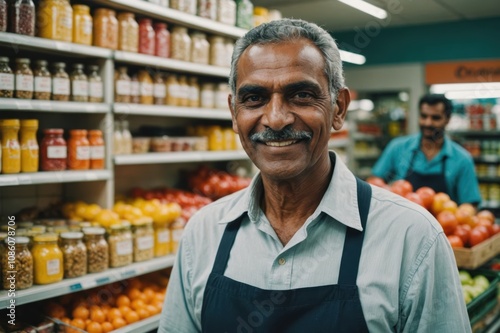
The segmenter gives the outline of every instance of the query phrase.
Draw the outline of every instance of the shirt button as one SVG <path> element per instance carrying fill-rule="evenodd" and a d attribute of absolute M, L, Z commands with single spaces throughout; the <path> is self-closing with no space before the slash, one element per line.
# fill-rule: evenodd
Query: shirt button
<path fill-rule="evenodd" d="M 286 261 L 284 258 L 280 258 L 278 261 L 279 265 L 283 265 L 287 262 Z"/>

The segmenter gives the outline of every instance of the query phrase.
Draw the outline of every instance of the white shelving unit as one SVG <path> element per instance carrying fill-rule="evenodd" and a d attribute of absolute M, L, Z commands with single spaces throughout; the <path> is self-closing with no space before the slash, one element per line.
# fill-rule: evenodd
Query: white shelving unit
<path fill-rule="evenodd" d="M 229 110 L 182 107 L 161 106 L 155 105 L 125 104 L 121 103 L 116 103 L 113 108 L 115 114 L 126 115 L 156 116 L 165 117 L 195 118 L 196 119 L 208 119 L 231 120 L 231 115 Z"/>
<path fill-rule="evenodd" d="M 48 101 L 36 100 L 30 100 L 6 98 L 0 98 L 0 110 L 10 110 L 25 111 L 46 112 L 71 113 L 93 113 L 97 114 L 102 113 L 109 113 L 111 109 L 110 104 L 100 103 L 91 103 L 69 102 Z"/>
<path fill-rule="evenodd" d="M 0 187 L 5 186 L 32 185 L 41 184 L 66 183 L 79 182 L 104 181 L 112 180 L 112 174 L 110 170 L 91 170 L 89 171 L 63 171 L 45 172 L 29 173 L 11 174 L 13 175 L 6 174 L 0 175 Z"/>
<path fill-rule="evenodd" d="M 166 164 L 175 163 L 198 162 L 228 161 L 235 160 L 244 160 L 248 159 L 248 155 L 243 151 L 229 151 L 203 152 L 194 151 L 192 152 L 180 152 L 158 153 L 133 154 L 131 155 L 119 155 L 114 157 L 114 161 L 115 165 L 130 165 L 153 164 Z"/>

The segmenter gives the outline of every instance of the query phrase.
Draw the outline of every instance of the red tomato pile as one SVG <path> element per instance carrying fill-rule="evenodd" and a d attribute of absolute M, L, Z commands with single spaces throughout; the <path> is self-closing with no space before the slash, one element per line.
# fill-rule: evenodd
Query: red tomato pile
<path fill-rule="evenodd" d="M 202 166 L 189 176 L 188 181 L 189 186 L 194 192 L 205 196 L 213 200 L 215 200 L 238 191 L 247 187 L 250 183 L 251 179 L 245 178 L 230 174 L 226 172 L 217 170 L 212 170 L 205 166 Z"/>
<path fill-rule="evenodd" d="M 485 210 L 478 211 L 470 204 L 466 203 L 459 205 L 455 202 L 451 200 L 447 194 L 441 192 L 437 193 L 432 189 L 428 187 L 422 187 L 413 192 L 412 184 L 405 180 L 398 180 L 389 185 L 385 183 L 383 179 L 376 177 L 369 177 L 366 182 L 386 189 L 402 196 L 428 209 L 436 218 L 442 227 L 452 247 L 456 248 L 471 247 L 478 244 L 500 232 L 500 225 L 495 224 L 495 216 L 491 211 Z"/>

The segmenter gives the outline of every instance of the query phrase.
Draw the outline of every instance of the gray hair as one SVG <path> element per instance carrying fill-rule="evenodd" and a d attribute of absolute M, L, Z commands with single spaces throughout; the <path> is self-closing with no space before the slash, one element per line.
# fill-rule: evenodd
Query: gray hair
<path fill-rule="evenodd" d="M 232 56 L 229 80 L 229 84 L 233 98 L 232 99 L 233 106 L 236 91 L 237 69 L 237 65 L 240 58 L 243 53 L 249 46 L 257 44 L 279 43 L 297 40 L 302 38 L 306 38 L 316 45 L 322 53 L 325 60 L 325 73 L 329 83 L 329 91 L 332 97 L 332 103 L 335 101 L 339 90 L 344 88 L 344 78 L 342 64 L 339 51 L 333 37 L 326 31 L 316 24 L 297 19 L 282 19 L 259 25 L 248 32 L 236 42 Z"/>

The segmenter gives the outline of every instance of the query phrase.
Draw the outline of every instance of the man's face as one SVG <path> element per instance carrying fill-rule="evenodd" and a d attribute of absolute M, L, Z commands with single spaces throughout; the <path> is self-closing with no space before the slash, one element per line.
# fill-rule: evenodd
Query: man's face
<path fill-rule="evenodd" d="M 430 140 L 434 140 L 442 138 L 444 134 L 445 128 L 449 121 L 449 117 L 446 116 L 445 112 L 445 108 L 443 103 L 439 103 L 435 105 L 424 104 L 421 105 L 419 121 L 420 128 L 423 138 Z"/>
<path fill-rule="evenodd" d="M 338 102 L 331 100 L 327 79 L 324 71 L 325 63 L 322 55 L 315 45 L 305 39 L 297 41 L 274 44 L 254 45 L 245 50 L 238 63 L 235 102 L 234 109 L 230 102 L 234 130 L 239 134 L 244 148 L 251 159 L 263 174 L 278 180 L 283 180 L 305 174 L 315 166 L 318 161 L 325 161 L 329 158 L 327 146 L 332 125 L 337 131 L 342 126 L 349 101 L 349 92 L 345 89 L 339 93 Z"/>

